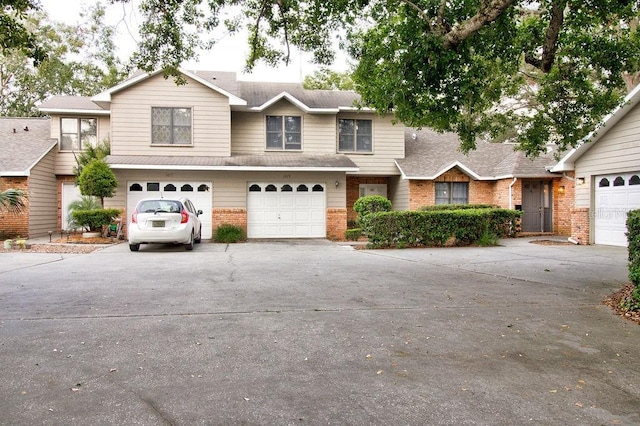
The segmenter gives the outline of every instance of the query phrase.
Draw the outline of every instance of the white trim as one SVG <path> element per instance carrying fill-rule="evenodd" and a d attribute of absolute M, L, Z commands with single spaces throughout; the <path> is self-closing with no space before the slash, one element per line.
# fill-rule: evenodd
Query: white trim
<path fill-rule="evenodd" d="M 112 169 L 131 170 L 173 170 L 196 171 L 274 171 L 307 172 L 311 171 L 316 172 L 359 172 L 359 167 L 293 167 L 280 166 L 276 167 L 244 166 L 199 166 L 177 165 L 151 165 L 129 164 L 108 164 Z"/>
<path fill-rule="evenodd" d="M 284 91 L 270 99 L 261 105 L 256 107 L 251 107 L 250 110 L 260 112 L 265 110 L 272 106 L 279 101 L 284 99 L 288 101 L 298 108 L 307 113 L 332 114 L 337 114 L 340 110 L 337 108 L 311 108 L 287 92 Z"/>
<path fill-rule="evenodd" d="M 110 110 L 104 110 L 82 109 L 76 109 L 54 108 L 39 108 L 39 111 L 44 113 L 51 114 L 77 114 L 92 115 L 96 115 L 105 116 L 110 115 Z"/>
<path fill-rule="evenodd" d="M 406 180 L 434 180 L 443 174 L 456 167 L 460 168 L 462 172 L 466 174 L 475 180 L 485 181 L 486 180 L 499 180 L 511 178 L 514 178 L 513 174 L 500 175 L 494 176 L 481 176 L 476 173 L 466 166 L 458 161 L 456 161 L 445 167 L 441 169 L 435 174 L 431 176 L 410 176 L 406 174 L 398 164 L 397 160 L 393 160 L 400 171 L 403 179 Z"/>
<path fill-rule="evenodd" d="M 94 102 L 111 102 L 111 95 L 147 79 L 153 77 L 163 71 L 161 70 L 157 70 L 151 73 L 145 73 L 125 81 L 109 89 L 98 94 L 90 99 Z M 179 72 L 184 75 L 213 90 L 225 96 L 229 99 L 229 105 L 238 106 L 243 106 L 247 104 L 246 101 L 219 87 L 191 72 L 178 68 Z"/>

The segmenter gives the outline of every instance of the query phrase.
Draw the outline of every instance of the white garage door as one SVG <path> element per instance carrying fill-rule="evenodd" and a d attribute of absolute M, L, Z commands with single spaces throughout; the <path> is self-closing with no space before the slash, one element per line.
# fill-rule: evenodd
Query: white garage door
<path fill-rule="evenodd" d="M 127 203 L 128 221 L 130 221 L 131 214 L 134 210 L 139 200 L 146 198 L 163 196 L 164 198 L 179 197 L 184 197 L 190 199 L 198 210 L 202 210 L 203 214 L 199 216 L 202 223 L 202 239 L 212 239 L 212 182 L 193 182 L 159 181 L 127 181 Z"/>
<path fill-rule="evenodd" d="M 277 183 L 263 182 L 261 183 L 249 183 L 247 205 L 247 233 L 249 238 L 326 238 L 326 202 L 325 185 L 320 183 Z"/>
<path fill-rule="evenodd" d="M 594 239 L 596 244 L 627 246 L 626 227 L 627 211 L 640 208 L 640 172 L 632 173 L 597 176 L 595 180 L 595 234 Z"/>

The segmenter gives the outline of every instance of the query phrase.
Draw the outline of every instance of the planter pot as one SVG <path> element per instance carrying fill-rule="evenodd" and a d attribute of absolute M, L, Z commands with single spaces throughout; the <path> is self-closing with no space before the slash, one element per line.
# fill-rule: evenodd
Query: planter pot
<path fill-rule="evenodd" d="M 101 236 L 101 233 L 99 232 L 83 232 L 82 235 L 83 238 L 96 238 Z"/>

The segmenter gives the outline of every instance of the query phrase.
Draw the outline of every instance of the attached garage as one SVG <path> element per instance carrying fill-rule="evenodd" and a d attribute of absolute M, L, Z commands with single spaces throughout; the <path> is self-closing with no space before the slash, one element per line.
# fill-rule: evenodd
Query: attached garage
<path fill-rule="evenodd" d="M 640 209 L 640 171 L 632 173 L 628 173 L 601 175 L 595 177 L 595 186 L 594 243 L 599 244 L 622 246 L 627 246 L 626 227 L 627 212 L 634 209 Z"/>
<path fill-rule="evenodd" d="M 326 238 L 326 185 L 322 183 L 299 183 L 287 182 L 283 183 L 271 182 L 249 182 L 247 192 L 247 237 L 252 238 Z"/>
<path fill-rule="evenodd" d="M 184 197 L 190 199 L 196 208 L 203 211 L 203 214 L 199 216 L 202 223 L 202 239 L 212 239 L 212 182 L 153 181 L 127 181 L 127 210 L 129 218 L 134 210 L 139 200 L 146 198 L 161 197 L 167 198 L 176 197 L 174 198 Z"/>

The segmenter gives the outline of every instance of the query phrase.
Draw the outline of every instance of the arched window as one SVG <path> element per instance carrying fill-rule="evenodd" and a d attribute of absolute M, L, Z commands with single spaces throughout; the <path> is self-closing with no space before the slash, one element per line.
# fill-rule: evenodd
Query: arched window
<path fill-rule="evenodd" d="M 130 191 L 135 192 L 142 191 L 143 189 L 141 185 L 137 183 L 133 183 L 129 188 Z"/>
<path fill-rule="evenodd" d="M 616 177 L 613 183 L 614 188 L 615 187 L 620 186 L 624 186 L 625 182 L 625 181 L 621 176 L 617 176 L 619 177 Z"/>
<path fill-rule="evenodd" d="M 601 187 L 609 187 L 610 185 L 610 183 L 608 179 L 604 178 L 603 177 L 600 181 L 598 186 Z"/>
<path fill-rule="evenodd" d="M 297 192 L 308 192 L 308 187 L 306 185 L 302 184 L 301 184 L 296 188 Z"/>
<path fill-rule="evenodd" d="M 181 191 L 184 192 L 193 192 L 193 186 L 192 186 L 189 184 L 185 184 L 181 186 Z"/>
<path fill-rule="evenodd" d="M 640 177 L 637 175 L 633 175 L 629 180 L 629 185 L 640 185 Z"/>
<path fill-rule="evenodd" d="M 176 186 L 172 184 L 168 184 L 164 186 L 164 191 L 169 192 L 175 192 L 177 188 L 176 187 Z"/>
<path fill-rule="evenodd" d="M 315 192 L 323 192 L 324 190 L 323 186 L 319 184 L 317 184 L 313 186 L 312 191 Z"/>
<path fill-rule="evenodd" d="M 271 184 L 270 184 L 266 186 L 265 191 L 266 192 L 277 192 L 277 187 L 275 185 Z"/>
<path fill-rule="evenodd" d="M 209 186 L 205 184 L 202 184 L 198 186 L 198 192 L 209 192 Z"/>
<path fill-rule="evenodd" d="M 262 189 L 259 185 L 255 184 L 251 185 L 249 188 L 250 193 L 251 192 L 261 192 L 262 190 Z"/>
<path fill-rule="evenodd" d="M 293 189 L 290 185 L 286 184 L 281 187 L 281 192 L 291 192 Z"/>

